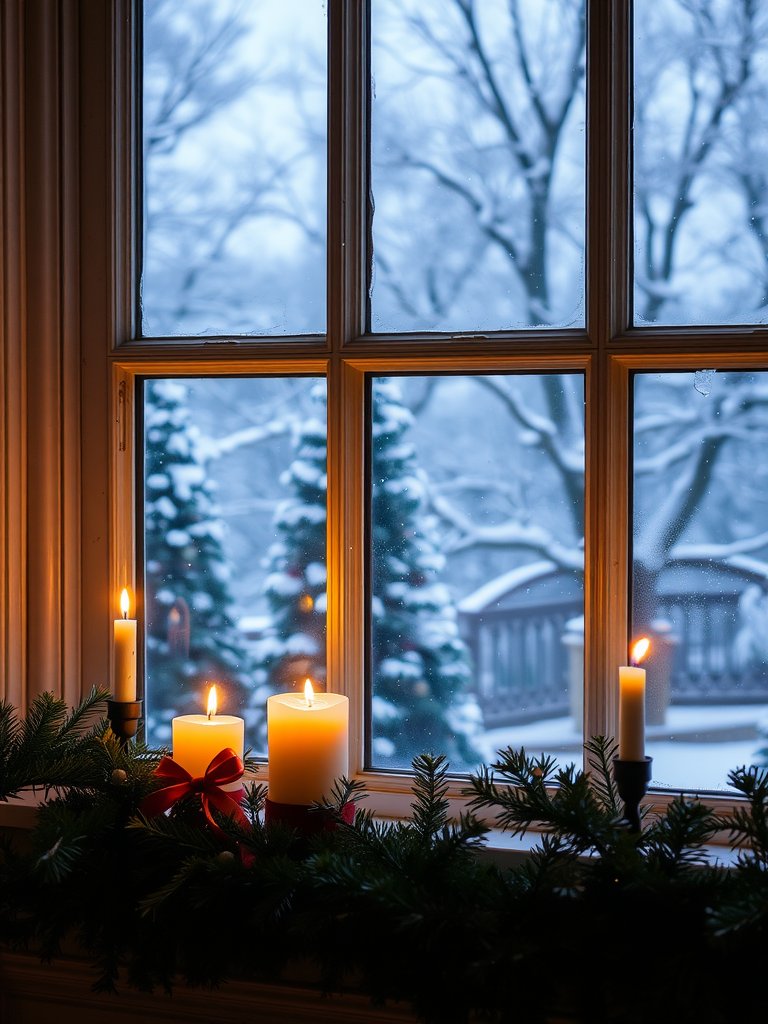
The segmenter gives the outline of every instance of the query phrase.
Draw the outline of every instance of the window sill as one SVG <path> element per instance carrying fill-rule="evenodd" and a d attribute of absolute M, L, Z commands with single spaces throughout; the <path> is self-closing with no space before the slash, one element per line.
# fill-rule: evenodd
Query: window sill
<path fill-rule="evenodd" d="M 60 1024 L 117 1024 L 131 1020 L 164 1021 L 186 1024 L 241 1024 L 245 1020 L 280 1022 L 287 1024 L 340 1024 L 366 1021 L 375 1024 L 414 1024 L 419 1020 L 406 1007 L 395 1004 L 380 1007 L 372 1006 L 368 997 L 353 991 L 329 997 L 296 979 L 279 984 L 231 981 L 216 991 L 194 989 L 180 984 L 171 994 L 141 992 L 119 983 L 118 995 L 92 992 L 94 977 L 92 965 L 76 957 L 62 958 L 51 964 L 43 964 L 34 956 L 1 951 L 0 956 L 0 1019 L 28 1024 L 47 1024 L 54 1019 Z"/>
<path fill-rule="evenodd" d="M 478 855 L 502 868 L 513 867 L 527 857 L 539 842 L 540 832 L 531 829 L 525 836 L 514 836 L 497 828 L 492 828 L 486 837 L 485 844 L 478 849 Z M 0 802 L 0 828 L 31 830 L 35 825 L 38 807 L 43 801 L 43 794 L 39 791 L 24 793 L 19 798 L 6 803 Z M 709 866 L 734 867 L 739 853 L 726 844 L 724 836 L 723 844 L 711 843 L 701 848 Z M 399 815 L 382 813 L 378 805 L 376 809 L 377 816 L 383 820 L 394 820 Z M 654 800 L 655 809 L 661 810 Z"/>

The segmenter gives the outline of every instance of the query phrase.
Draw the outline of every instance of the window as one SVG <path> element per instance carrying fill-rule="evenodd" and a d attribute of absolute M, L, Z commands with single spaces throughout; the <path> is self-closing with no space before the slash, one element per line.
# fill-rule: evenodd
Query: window
<path fill-rule="evenodd" d="M 206 664 L 193 645 L 208 643 L 251 725 L 250 743 L 263 749 L 263 701 L 271 686 L 300 686 L 304 673 L 353 697 L 356 767 L 398 773 L 423 749 L 443 750 L 465 772 L 509 743 L 579 760 L 584 734 L 614 730 L 615 681 L 631 631 L 650 633 L 648 740 L 660 786 L 723 790 L 728 769 L 758 756 L 760 718 L 768 707 L 757 627 L 764 597 L 761 472 L 739 486 L 762 435 L 760 362 L 742 328 L 728 327 L 729 365 L 718 354 L 724 324 L 761 322 L 759 143 L 746 130 L 764 92 L 761 5 L 638 2 L 610 46 L 604 12 L 579 0 L 508 4 L 374 0 L 370 5 L 302 3 L 297 32 L 280 3 L 247 10 L 226 0 L 177 5 L 145 0 L 143 24 L 143 249 L 140 330 L 124 349 L 143 344 L 147 662 L 149 721 L 158 738 Z M 160 509 L 173 499 L 151 438 L 173 402 L 193 418 L 202 490 L 216 483 L 218 550 L 179 546 L 189 533 Z M 203 374 L 188 364 L 202 334 L 230 340 Z M 328 430 L 307 455 L 308 403 L 319 387 Z M 229 565 L 213 599 L 214 569 L 184 597 L 198 564 L 214 556 Z M 217 626 L 203 623 L 207 605 L 226 610 Z M 167 337 L 156 376 L 150 346 Z M 313 352 L 319 376 L 305 378 L 307 352 Z M 229 471 L 215 452 L 240 450 Z M 633 104 L 633 122 L 620 116 L 623 98 Z"/>
<path fill-rule="evenodd" d="M 520 374 L 511 375 L 469 374 L 372 378 L 370 385 L 370 536 L 371 540 L 369 673 L 371 700 L 369 763 L 374 767 L 405 768 L 425 748 L 447 753 L 454 770 L 466 771 L 493 760 L 497 749 L 514 741 L 579 756 L 582 741 L 583 561 L 583 380 L 580 374 Z"/>
<path fill-rule="evenodd" d="M 227 515 L 233 621 L 251 650 L 263 643 L 271 525 L 278 501 L 290 499 L 290 471 L 314 386 L 326 401 L 327 515 L 324 556 L 313 558 L 313 616 L 323 611 L 326 656 L 314 671 L 351 697 L 354 770 L 367 771 L 382 810 L 395 807 L 405 755 L 394 754 L 390 699 L 374 650 L 391 620 L 381 617 L 375 583 L 392 551 L 376 488 L 404 480 L 395 464 L 378 480 L 373 468 L 377 418 L 388 403 L 400 407 L 411 459 L 407 498 L 437 553 L 392 582 L 434 591 L 426 610 L 458 636 L 453 736 L 481 713 L 482 744 L 521 743 L 573 760 L 584 735 L 616 732 L 616 677 L 633 631 L 648 627 L 654 641 L 648 678 L 668 662 L 666 721 L 648 726 L 658 784 L 719 792 L 740 743 L 738 762 L 761 759 L 764 665 L 759 636 L 764 595 L 761 444 L 766 356 L 763 151 L 767 4 L 679 0 L 503 2 L 499 0 L 302 0 L 301 13 L 285 25 L 285 5 L 118 0 L 15 22 L 12 4 L 2 13 L 8 39 L 23 30 L 27 66 L 47 68 L 34 91 L 11 61 L 2 72 L 25 97 L 25 132 L 8 122 L 9 137 L 23 139 L 26 222 L 18 228 L 3 197 L 6 254 L 26 231 L 25 316 L 7 336 L 37 374 L 10 360 L 3 388 L 4 414 L 24 443 L 4 467 L 3 565 L 22 600 L 4 602 L 2 640 L 13 700 L 52 684 L 66 692 L 108 677 L 110 594 L 127 581 L 142 595 L 144 528 L 142 500 L 154 503 L 142 450 L 160 394 L 184 393 L 191 422 L 205 444 L 271 428 L 264 411 L 283 396 L 292 426 L 265 442 L 208 497 Z M 165 643 L 183 651 L 193 599 L 174 594 L 163 623 Z M 251 517 L 266 554 L 241 557 L 235 519 Z M 25 537 L 15 525 L 23 488 L 36 497 Z M 416 710 L 433 695 L 422 675 L 410 679 Z M 138 612 L 150 636 L 156 625 L 148 595 Z M 265 559 L 255 597 L 246 563 Z M 13 399 L 20 381 L 35 389 L 35 402 Z M 653 535 L 676 497 L 679 515 Z M 6 149 L 7 181 L 22 180 Z"/>
<path fill-rule="evenodd" d="M 253 752 L 266 754 L 263 710 L 267 697 L 276 690 L 302 687 L 306 678 L 325 684 L 326 389 L 324 379 L 301 377 L 216 377 L 151 378 L 144 385 L 143 481 L 146 720 L 147 734 L 156 743 L 171 744 L 171 719 L 184 709 L 197 714 L 206 682 L 216 682 L 223 706 L 245 718 Z"/>

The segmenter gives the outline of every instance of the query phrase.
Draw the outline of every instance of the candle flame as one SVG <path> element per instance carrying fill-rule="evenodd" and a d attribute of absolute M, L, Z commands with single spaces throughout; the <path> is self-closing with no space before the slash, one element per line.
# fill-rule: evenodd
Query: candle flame
<path fill-rule="evenodd" d="M 123 618 L 128 618 L 129 604 L 130 600 L 127 588 L 123 588 L 120 598 L 120 608 Z"/>
<path fill-rule="evenodd" d="M 650 648 L 650 641 L 647 637 L 643 637 L 634 644 L 631 649 L 631 664 L 638 665 L 644 660 L 648 653 Z"/>
<path fill-rule="evenodd" d="M 217 695 L 216 686 L 212 685 L 209 691 L 207 707 L 207 714 L 209 720 L 217 714 Z"/>
<path fill-rule="evenodd" d="M 308 677 L 305 682 L 304 690 L 304 694 L 307 707 L 312 707 L 314 699 L 314 690 L 310 679 Z"/>

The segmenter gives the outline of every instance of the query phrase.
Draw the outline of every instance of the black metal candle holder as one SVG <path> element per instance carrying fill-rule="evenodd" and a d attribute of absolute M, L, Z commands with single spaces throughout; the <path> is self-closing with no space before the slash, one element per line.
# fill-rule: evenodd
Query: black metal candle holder
<path fill-rule="evenodd" d="M 112 732 L 117 736 L 123 745 L 136 736 L 141 717 L 143 700 L 123 701 L 107 700 L 107 707 L 108 717 Z"/>
<path fill-rule="evenodd" d="M 648 788 L 652 773 L 652 758 L 647 756 L 639 761 L 623 760 L 617 757 L 613 759 L 613 765 L 614 777 L 619 795 L 624 803 L 624 817 L 628 822 L 630 830 L 634 832 L 640 832 L 640 826 L 639 805 Z"/>

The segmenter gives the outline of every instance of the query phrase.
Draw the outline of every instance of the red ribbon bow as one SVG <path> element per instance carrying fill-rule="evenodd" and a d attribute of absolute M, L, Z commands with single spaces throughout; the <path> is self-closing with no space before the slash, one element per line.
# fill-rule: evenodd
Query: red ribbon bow
<path fill-rule="evenodd" d="M 141 804 L 140 809 L 145 816 L 152 817 L 164 812 L 180 799 L 188 794 L 199 793 L 206 818 L 212 829 L 220 838 L 227 839 L 226 835 L 216 823 L 211 813 L 211 806 L 233 818 L 245 828 L 250 824 L 239 803 L 242 789 L 232 793 L 222 791 L 220 787 L 237 781 L 242 777 L 244 770 L 243 762 L 233 749 L 225 748 L 214 757 L 208 766 L 204 776 L 193 778 L 190 773 L 170 757 L 163 757 L 155 772 L 157 778 L 173 780 L 173 784 L 151 793 Z"/>

